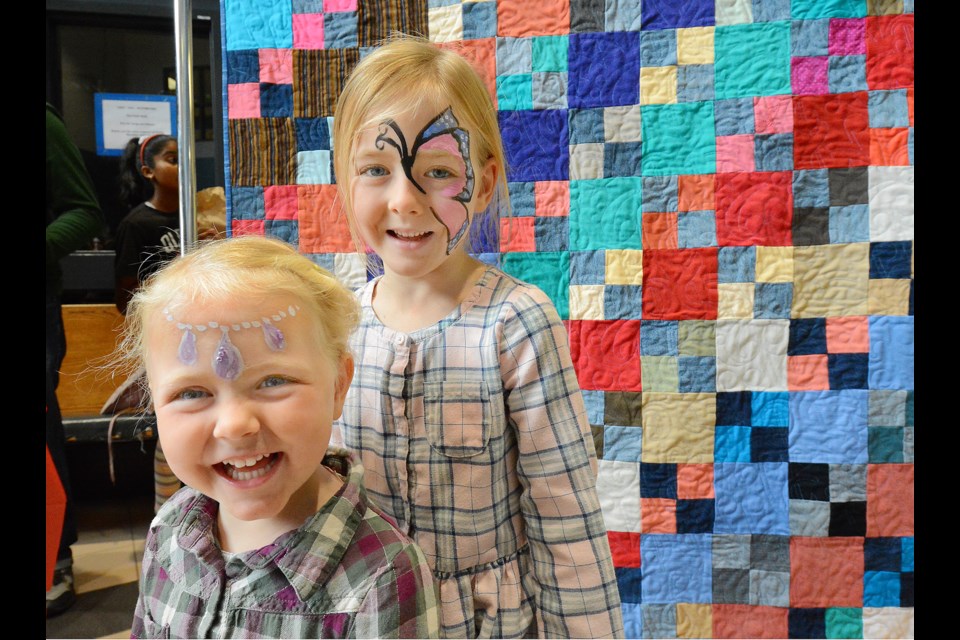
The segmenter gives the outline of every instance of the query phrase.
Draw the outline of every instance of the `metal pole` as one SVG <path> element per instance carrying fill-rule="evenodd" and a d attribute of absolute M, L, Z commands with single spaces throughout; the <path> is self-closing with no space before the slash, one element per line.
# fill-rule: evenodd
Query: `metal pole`
<path fill-rule="evenodd" d="M 174 0 L 174 20 L 176 47 L 176 60 L 178 143 L 179 211 L 181 246 L 181 253 L 185 254 L 195 246 L 197 238 L 195 203 L 196 186 L 195 167 L 195 149 L 193 81 L 192 20 L 191 0 Z"/>

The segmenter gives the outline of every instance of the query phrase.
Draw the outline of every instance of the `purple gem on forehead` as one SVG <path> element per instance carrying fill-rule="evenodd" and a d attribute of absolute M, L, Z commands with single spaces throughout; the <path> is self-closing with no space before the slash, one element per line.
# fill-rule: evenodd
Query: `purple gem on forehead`
<path fill-rule="evenodd" d="M 273 325 L 272 324 L 264 323 L 262 327 L 265 342 L 270 349 L 274 351 L 282 351 L 285 347 L 285 338 L 282 332 Z"/>
<path fill-rule="evenodd" d="M 243 364 L 240 352 L 232 343 L 229 338 L 227 331 L 223 331 L 221 339 L 215 351 L 212 364 L 215 372 L 218 376 L 226 380 L 234 380 L 239 376 L 243 368 Z"/>
<path fill-rule="evenodd" d="M 181 363 L 188 366 L 196 363 L 197 358 L 196 335 L 187 327 L 181 337 L 178 353 L 178 358 Z"/>

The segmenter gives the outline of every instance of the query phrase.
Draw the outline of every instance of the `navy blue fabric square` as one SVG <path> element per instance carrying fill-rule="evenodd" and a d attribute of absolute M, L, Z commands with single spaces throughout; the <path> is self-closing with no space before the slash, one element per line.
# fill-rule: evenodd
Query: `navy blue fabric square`
<path fill-rule="evenodd" d="M 678 361 L 679 393 L 713 393 L 716 389 L 716 358 L 708 356 L 684 356 L 680 355 Z"/>
<path fill-rule="evenodd" d="M 604 290 L 604 319 L 608 320 L 631 319 L 639 319 L 641 315 L 642 303 L 642 287 L 626 285 L 607 285 Z"/>
<path fill-rule="evenodd" d="M 914 607 L 914 572 L 905 572 L 900 575 L 900 607 Z"/>
<path fill-rule="evenodd" d="M 294 128 L 296 133 L 297 147 L 297 151 L 330 150 L 331 148 L 330 142 L 329 127 L 327 118 L 296 118 L 294 121 Z"/>
<path fill-rule="evenodd" d="M 888 571 L 899 572 L 901 568 L 901 560 L 902 546 L 901 539 L 892 537 L 876 538 L 870 538 L 864 539 L 864 571 Z"/>
<path fill-rule="evenodd" d="M 673 463 L 640 463 L 640 490 L 641 498 L 660 498 L 677 499 L 677 465 Z"/>
<path fill-rule="evenodd" d="M 751 429 L 751 462 L 757 463 L 764 462 L 788 462 L 788 427 L 756 427 Z"/>
<path fill-rule="evenodd" d="M 716 394 L 716 425 L 721 426 L 750 426 L 752 422 L 752 393 L 748 391 L 742 392 L 720 392 Z"/>
<path fill-rule="evenodd" d="M 759 282 L 755 284 L 754 303 L 754 317 L 759 318 L 790 318 L 791 312 L 793 287 L 792 283 L 771 283 Z"/>
<path fill-rule="evenodd" d="M 828 170 L 824 169 L 800 170 L 793 172 L 793 198 L 795 207 L 830 207 L 830 199 Z"/>
<path fill-rule="evenodd" d="M 462 4 L 463 40 L 495 37 L 497 24 L 496 3 L 484 2 L 466 2 Z"/>
<path fill-rule="evenodd" d="M 896 242 L 874 242 L 870 244 L 870 279 L 906 279 L 911 277 L 910 271 L 912 250 L 912 241 L 898 241 Z"/>
<path fill-rule="evenodd" d="M 569 35 L 568 61 L 568 103 L 570 107 L 600 107 L 638 104 L 639 98 L 640 39 L 637 32 L 599 33 L 575 34 Z"/>
<path fill-rule="evenodd" d="M 659 356 L 678 356 L 678 344 L 679 326 L 677 321 L 650 320 L 641 322 L 640 333 L 640 355 Z"/>
<path fill-rule="evenodd" d="M 717 136 L 725 136 L 754 133 L 755 126 L 753 98 L 732 98 L 714 101 L 715 132 Z"/>
<path fill-rule="evenodd" d="M 602 249 L 593 251 L 570 252 L 570 285 L 603 285 L 605 280 L 605 253 Z"/>
<path fill-rule="evenodd" d="M 660 67 L 677 65 L 676 33 L 674 29 L 667 29 L 656 31 L 647 31 L 642 33 L 640 39 L 641 67 Z"/>
<path fill-rule="evenodd" d="M 628 177 L 641 175 L 641 142 L 622 142 L 620 143 L 608 143 L 604 145 L 604 177 Z"/>
<path fill-rule="evenodd" d="M 570 144 L 601 143 L 605 141 L 603 108 L 592 108 L 588 109 L 569 109 L 569 132 Z"/>
<path fill-rule="evenodd" d="M 259 83 L 259 73 L 260 67 L 258 50 L 235 50 L 226 52 L 227 59 L 225 66 L 227 73 L 227 80 L 228 84 L 254 83 Z"/>
<path fill-rule="evenodd" d="M 676 2 L 676 0 L 644 0 L 642 7 L 642 27 L 643 31 L 685 27 L 706 26 L 715 26 L 715 0 L 688 0 L 684 2 Z"/>
<path fill-rule="evenodd" d="M 829 502 L 829 466 L 824 463 L 788 463 L 788 494 L 790 499 L 811 500 Z"/>
<path fill-rule="evenodd" d="M 537 251 L 566 251 L 568 247 L 568 217 L 539 217 L 534 219 L 535 239 L 536 247 Z"/>
<path fill-rule="evenodd" d="M 328 49 L 344 49 L 358 46 L 358 14 L 355 10 L 345 12 L 330 12 L 325 14 L 323 25 L 324 47 Z M 466 31 L 466 23 L 463 30 Z"/>
<path fill-rule="evenodd" d="M 238 220 L 261 220 L 265 219 L 265 214 L 264 191 L 262 186 L 235 186 L 230 190 L 231 198 L 231 219 Z"/>
<path fill-rule="evenodd" d="M 642 572 L 640 568 L 626 567 L 615 567 L 615 572 L 622 602 L 637 603 L 641 603 L 641 582 Z"/>
<path fill-rule="evenodd" d="M 755 281 L 756 248 L 752 246 L 747 247 L 719 247 L 718 252 L 718 283 L 751 283 Z"/>
<path fill-rule="evenodd" d="M 805 319 L 790 319 L 788 350 L 788 356 L 802 355 L 825 354 L 827 350 L 826 337 L 826 318 L 807 318 Z"/>
<path fill-rule="evenodd" d="M 793 134 L 785 133 L 778 134 L 757 134 L 754 139 L 755 145 L 755 171 L 788 171 L 793 169 Z"/>
<path fill-rule="evenodd" d="M 715 501 L 711 499 L 678 499 L 676 505 L 676 528 L 677 534 L 698 533 L 712 533 L 715 516 Z"/>
<path fill-rule="evenodd" d="M 296 247 L 299 246 L 299 232 L 298 221 L 294 220 L 285 220 L 267 219 L 264 223 L 264 231 L 266 236 L 274 237 L 282 240 Z"/>
<path fill-rule="evenodd" d="M 291 117 L 293 114 L 293 86 L 290 84 L 278 84 L 260 83 L 260 95 L 261 117 Z"/>
<path fill-rule="evenodd" d="M 842 353 L 840 354 L 828 354 L 828 375 L 830 388 L 835 390 L 846 389 L 868 389 L 868 369 L 869 353 Z"/>
<path fill-rule="evenodd" d="M 641 196 L 642 200 L 642 212 L 657 212 L 662 213 L 678 211 L 678 176 L 644 176 L 642 180 Z"/>
<path fill-rule="evenodd" d="M 826 638 L 825 609 L 821 608 L 790 608 L 788 615 L 788 638 L 797 638 L 821 639 Z"/>
<path fill-rule="evenodd" d="M 677 67 L 677 102 L 688 102 L 713 100 L 715 96 L 714 85 L 714 65 L 709 64 L 701 65 L 682 65 Z"/>
<path fill-rule="evenodd" d="M 498 117 L 504 145 L 508 169 L 508 180 L 513 181 L 544 181 L 568 179 L 569 153 L 567 114 L 562 110 L 525 111 L 519 110 L 499 111 Z"/>
<path fill-rule="evenodd" d="M 831 502 L 830 507 L 830 522 L 828 532 L 829 536 L 866 536 L 866 502 L 858 501 L 856 502 Z"/>
<path fill-rule="evenodd" d="M 511 208 L 511 214 L 516 217 L 533 217 L 535 214 L 535 194 L 533 182 L 509 182 L 508 186 Z"/>

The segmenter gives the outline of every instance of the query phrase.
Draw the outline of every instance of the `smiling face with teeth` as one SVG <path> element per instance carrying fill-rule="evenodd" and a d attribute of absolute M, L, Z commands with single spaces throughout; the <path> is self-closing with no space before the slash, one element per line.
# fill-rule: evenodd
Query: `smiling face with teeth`
<path fill-rule="evenodd" d="M 218 330 L 201 332 L 196 339 L 197 360 L 187 365 L 177 356 L 182 331 L 162 317 L 145 322 L 145 363 L 158 423 L 160 442 L 172 470 L 184 483 L 218 501 L 221 538 L 252 536 L 270 541 L 284 532 L 299 526 L 340 487 L 338 480 L 320 465 L 329 441 L 333 421 L 339 416 L 354 368 L 349 354 L 332 363 L 312 312 L 304 311 L 281 321 L 286 347 L 275 351 L 257 330 L 230 331 L 230 339 L 243 358 L 243 367 L 235 379 L 219 377 L 211 364 L 220 338 Z M 175 311 L 181 323 L 238 323 L 275 314 L 276 310 L 299 304 L 291 294 L 272 294 L 251 300 L 233 298 L 184 304 Z"/>

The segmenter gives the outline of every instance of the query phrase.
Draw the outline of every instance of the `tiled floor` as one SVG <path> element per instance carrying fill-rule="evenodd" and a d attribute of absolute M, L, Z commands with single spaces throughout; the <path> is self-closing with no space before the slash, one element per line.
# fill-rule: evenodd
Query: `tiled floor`
<path fill-rule="evenodd" d="M 153 515 L 153 495 L 118 499 L 77 502 L 78 541 L 72 548 L 74 559 L 74 575 L 78 598 L 76 604 L 63 614 L 46 621 L 46 638 L 129 638 L 137 592 L 137 583 L 142 557 L 145 534 Z"/>

